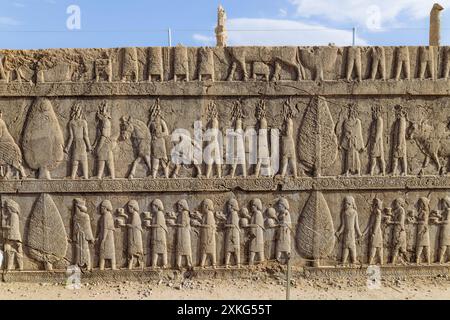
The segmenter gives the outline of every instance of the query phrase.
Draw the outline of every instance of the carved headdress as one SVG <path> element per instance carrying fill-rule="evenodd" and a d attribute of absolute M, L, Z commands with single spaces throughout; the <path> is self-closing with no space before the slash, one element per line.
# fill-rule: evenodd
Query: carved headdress
<path fill-rule="evenodd" d="M 293 98 L 289 98 L 284 102 L 283 107 L 283 118 L 284 120 L 291 119 L 295 118 L 297 115 L 299 111 L 299 108 L 297 104 L 293 106 L 292 99 Z"/>
<path fill-rule="evenodd" d="M 218 113 L 216 104 L 212 101 L 210 102 L 209 103 L 207 109 L 207 114 L 209 119 L 213 119 L 218 117 Z"/>
<path fill-rule="evenodd" d="M 258 103 L 256 107 L 255 115 L 256 119 L 260 120 L 261 119 L 266 117 L 266 101 L 262 99 L 258 102 Z"/>
<path fill-rule="evenodd" d="M 152 121 L 157 118 L 161 116 L 161 111 L 160 100 L 161 99 L 157 98 L 152 106 L 151 105 L 150 112 L 150 121 Z"/>
<path fill-rule="evenodd" d="M 232 119 L 236 120 L 237 119 L 242 119 L 246 117 L 246 115 L 243 109 L 242 104 L 242 100 L 237 100 L 233 105 L 232 111 L 231 116 L 232 114 Z"/>
<path fill-rule="evenodd" d="M 104 101 L 99 107 L 97 113 L 97 118 L 101 117 L 109 119 L 111 119 L 111 114 L 109 108 L 109 107 L 106 101 Z"/>
<path fill-rule="evenodd" d="M 79 103 L 75 103 L 72 108 L 71 111 L 70 118 L 73 119 L 80 119 L 82 116 L 82 107 Z"/>

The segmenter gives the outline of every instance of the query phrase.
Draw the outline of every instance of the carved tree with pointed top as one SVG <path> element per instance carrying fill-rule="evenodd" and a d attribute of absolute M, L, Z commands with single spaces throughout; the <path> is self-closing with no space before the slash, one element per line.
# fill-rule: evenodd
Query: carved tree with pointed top
<path fill-rule="evenodd" d="M 314 97 L 309 104 L 303 117 L 299 130 L 297 144 L 298 160 L 305 166 L 307 170 L 312 172 L 314 176 L 320 176 L 322 171 L 332 165 L 336 159 L 338 152 L 338 142 L 334 130 L 335 125 L 326 101 L 324 97 Z"/>
<path fill-rule="evenodd" d="M 67 249 L 67 236 L 63 221 L 59 211 L 50 195 L 46 194 L 42 194 L 35 203 L 29 219 L 26 243 L 31 257 L 36 260 L 44 263 L 45 270 L 52 270 L 54 263 L 61 260 L 65 257 Z"/>
<path fill-rule="evenodd" d="M 320 260 L 326 258 L 333 250 L 335 242 L 333 220 L 327 203 L 323 195 L 320 191 L 313 191 L 310 195 L 299 217 L 297 228 L 296 241 L 298 251 L 303 258 L 313 260 L 314 266 L 320 266 Z"/>
<path fill-rule="evenodd" d="M 29 167 L 39 171 L 39 178 L 51 179 L 50 170 L 56 167 L 64 158 L 64 140 L 62 131 L 51 103 L 47 98 L 37 98 L 30 109 L 23 132 L 22 147 L 25 160 Z"/>

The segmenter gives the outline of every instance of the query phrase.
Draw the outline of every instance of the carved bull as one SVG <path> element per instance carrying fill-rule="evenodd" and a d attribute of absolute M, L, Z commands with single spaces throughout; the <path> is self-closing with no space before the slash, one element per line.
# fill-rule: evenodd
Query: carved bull
<path fill-rule="evenodd" d="M 258 48 L 240 47 L 233 47 L 227 48 L 232 60 L 232 65 L 227 80 L 232 81 L 234 77 L 237 67 L 242 71 L 244 81 L 248 80 L 248 73 L 246 65 L 248 63 L 260 62 L 272 65 L 274 66 L 274 71 L 270 79 L 272 81 L 280 80 L 280 74 L 282 65 L 293 68 L 296 72 L 296 80 L 306 80 L 305 66 L 310 71 L 314 79 L 318 81 L 324 80 L 324 73 L 333 69 L 336 63 L 338 53 L 340 52 L 338 48 L 333 46 L 326 47 L 262 47 Z"/>

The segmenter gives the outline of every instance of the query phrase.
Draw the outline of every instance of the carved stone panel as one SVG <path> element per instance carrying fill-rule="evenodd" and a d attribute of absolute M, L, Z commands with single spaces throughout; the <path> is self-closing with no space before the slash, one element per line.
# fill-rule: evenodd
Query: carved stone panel
<path fill-rule="evenodd" d="M 400 269 L 405 265 L 427 268 L 433 264 L 447 264 L 450 259 L 450 184 L 449 169 L 450 147 L 449 89 L 450 51 L 447 47 L 225 47 L 224 30 L 219 30 L 221 46 L 212 48 L 175 47 L 17 51 L 5 51 L 0 62 L 0 248 L 6 253 L 3 269 L 15 273 L 42 270 L 64 271 L 68 266 L 77 266 L 87 273 L 104 271 L 122 275 L 162 269 L 193 269 L 207 273 L 210 268 L 231 272 L 261 264 L 290 262 L 296 266 L 337 267 L 384 264 Z"/>

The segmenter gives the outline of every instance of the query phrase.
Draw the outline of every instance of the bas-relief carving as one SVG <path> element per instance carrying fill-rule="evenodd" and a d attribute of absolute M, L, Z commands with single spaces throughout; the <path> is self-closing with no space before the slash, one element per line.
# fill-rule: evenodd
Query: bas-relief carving
<path fill-rule="evenodd" d="M 348 47 L 340 48 L 332 45 L 324 47 L 231 47 L 225 48 L 221 45 L 213 47 L 189 48 L 179 45 L 173 48 L 152 47 L 148 48 L 93 49 L 66 51 L 61 50 L 5 52 L 0 65 L 0 84 L 16 83 L 22 85 L 66 82 L 116 82 L 121 83 L 183 81 L 233 81 L 240 80 L 287 81 L 354 81 L 413 80 L 434 80 L 439 77 L 444 79 L 448 78 L 448 47 L 408 47 L 404 46 L 394 47 Z"/>
<path fill-rule="evenodd" d="M 445 144 L 449 133 L 442 111 L 446 100 L 382 96 L 381 92 L 368 99 L 358 96 L 328 97 L 312 95 L 308 98 L 284 95 L 234 98 L 224 96 L 210 97 L 158 98 L 149 94 L 141 99 L 121 98 L 114 101 L 107 98 L 77 99 L 39 97 L 19 110 L 15 119 L 10 107 L 4 108 L 0 125 L 0 172 L 3 179 L 18 178 L 19 188 L 30 185 L 37 199 L 33 208 L 26 204 L 34 202 L 21 190 L 10 203 L 4 202 L 2 243 L 7 254 L 5 269 L 61 269 L 65 258 L 85 269 L 151 268 L 237 267 L 277 259 L 282 263 L 291 258 L 300 263 L 352 265 L 369 263 L 416 264 L 446 263 L 448 259 L 447 168 L 448 153 Z M 304 81 L 311 80 L 378 82 L 388 79 L 432 83 L 440 76 L 446 78 L 446 48 L 419 47 L 326 48 L 189 48 L 178 46 L 174 48 L 126 48 L 109 52 L 91 52 L 83 59 L 76 55 L 66 58 L 75 62 L 69 71 L 52 56 L 41 55 L 37 74 L 30 78 L 14 57 L 3 59 L 4 82 L 28 85 L 29 79 L 39 82 L 80 81 L 138 83 L 142 81 L 163 83 L 170 79 L 182 86 L 191 81 L 211 81 L 208 86 L 224 80 Z M 199 143 L 190 141 L 193 149 L 212 148 L 211 162 L 182 164 L 172 159 L 172 130 L 182 127 L 192 133 L 193 121 L 203 118 L 203 134 L 209 131 L 210 136 Z M 279 137 L 266 131 L 255 139 L 256 161 L 250 161 L 245 138 L 238 134 L 233 146 L 237 151 L 225 164 L 220 131 L 228 128 L 238 133 L 249 129 L 279 129 Z M 411 197 L 401 192 L 405 189 L 433 191 L 431 198 L 424 193 Z M 231 188 L 241 188 L 237 197 L 222 196 Z M 366 189 L 377 193 L 362 201 Z M 432 111 L 426 118 L 419 111 L 424 108 Z M 56 70 L 63 73 L 60 78 L 50 76 Z M 428 165 L 430 159 L 436 166 L 435 173 Z M 174 205 L 174 212 L 166 212 L 167 205 Z M 9 188 L 9 181 L 1 180 L 0 185 Z M 23 254 L 21 238 L 22 232 L 26 245 Z M 63 207 L 71 196 L 70 209 Z M 87 200 L 95 191 L 99 198 Z M 57 230 L 50 234 L 43 225 Z M 29 267 L 32 260 L 43 264 Z M 109 193 L 118 195 L 118 199 L 111 199 Z M 142 194 L 136 200 L 132 192 Z M 163 194 L 171 191 L 170 200 Z M 100 215 L 94 215 L 93 204 Z M 280 193 L 275 201 L 272 193 Z M 195 192 L 187 197 L 183 192 Z"/>

